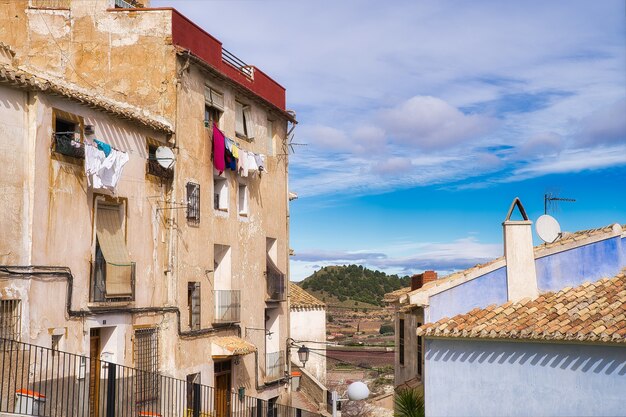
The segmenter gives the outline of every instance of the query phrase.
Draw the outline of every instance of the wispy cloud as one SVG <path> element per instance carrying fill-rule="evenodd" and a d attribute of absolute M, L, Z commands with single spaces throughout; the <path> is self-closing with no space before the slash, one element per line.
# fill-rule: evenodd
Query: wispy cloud
<path fill-rule="evenodd" d="M 502 254 L 502 245 L 481 243 L 474 236 L 449 242 L 434 242 L 412 243 L 402 246 L 401 252 L 412 252 L 405 256 L 391 256 L 386 253 L 398 253 L 399 247 L 391 246 L 382 251 L 373 250 L 345 251 L 309 250 L 298 251 L 292 260 L 292 279 L 301 280 L 322 266 L 353 264 L 359 264 L 389 273 L 410 274 L 432 269 L 444 274 L 453 271 L 467 268 L 494 259 Z"/>

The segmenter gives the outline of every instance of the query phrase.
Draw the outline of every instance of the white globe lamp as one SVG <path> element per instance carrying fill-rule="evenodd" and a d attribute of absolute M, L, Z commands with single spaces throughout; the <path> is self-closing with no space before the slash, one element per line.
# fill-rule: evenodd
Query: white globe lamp
<path fill-rule="evenodd" d="M 357 401 L 365 399 L 369 396 L 370 392 L 366 384 L 360 381 L 356 381 L 349 385 L 347 389 L 347 393 L 348 399 L 353 401 Z"/>

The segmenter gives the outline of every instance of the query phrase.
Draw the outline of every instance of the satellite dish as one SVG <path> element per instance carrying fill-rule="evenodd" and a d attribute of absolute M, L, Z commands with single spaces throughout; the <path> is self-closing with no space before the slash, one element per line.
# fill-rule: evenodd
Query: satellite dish
<path fill-rule="evenodd" d="M 366 399 L 369 396 L 370 392 L 366 384 L 360 381 L 355 381 L 349 385 L 347 389 L 347 393 L 348 399 L 355 401 Z"/>
<path fill-rule="evenodd" d="M 164 146 L 160 146 L 156 149 L 155 156 L 158 164 L 164 168 L 169 169 L 174 165 L 175 160 L 175 156 L 173 152 L 170 147 Z"/>
<path fill-rule="evenodd" d="M 560 226 L 558 222 L 555 218 L 551 216 L 546 214 L 539 217 L 536 222 L 536 230 L 537 234 L 544 242 L 548 243 L 552 243 L 556 241 L 561 235 L 561 230 Z"/>

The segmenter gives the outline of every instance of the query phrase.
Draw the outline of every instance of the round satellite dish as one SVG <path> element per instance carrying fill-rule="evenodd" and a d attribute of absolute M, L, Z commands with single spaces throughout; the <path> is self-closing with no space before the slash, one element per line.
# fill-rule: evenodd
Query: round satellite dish
<path fill-rule="evenodd" d="M 557 220 L 553 217 L 549 215 L 542 215 L 537 219 L 536 224 L 536 231 L 538 235 L 544 242 L 548 243 L 552 243 L 556 241 L 561 235 L 561 229 L 559 224 Z"/>
<path fill-rule="evenodd" d="M 360 381 L 356 381 L 349 385 L 347 389 L 347 395 L 349 399 L 355 401 L 362 400 L 368 397 L 370 392 L 366 384 Z"/>
<path fill-rule="evenodd" d="M 175 157 L 173 152 L 170 147 L 165 146 L 161 146 L 156 149 L 155 156 L 158 164 L 164 168 L 168 169 L 172 167 L 175 161 Z"/>

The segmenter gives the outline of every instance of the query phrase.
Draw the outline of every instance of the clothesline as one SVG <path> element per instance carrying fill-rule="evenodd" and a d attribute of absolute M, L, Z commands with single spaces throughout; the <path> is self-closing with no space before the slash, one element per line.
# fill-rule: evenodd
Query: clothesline
<path fill-rule="evenodd" d="M 91 139 L 87 138 L 84 139 L 86 140 L 82 142 L 73 138 L 68 138 L 71 142 L 88 145 L 89 146 L 96 147 L 97 149 L 97 145 L 94 144 L 86 141 L 91 141 Z M 62 135 L 75 134 L 76 132 L 71 131 L 69 132 L 56 132 L 53 134 L 58 135 Z M 119 152 L 126 152 L 119 149 L 107 143 L 110 147 L 110 148 Z"/>
<path fill-rule="evenodd" d="M 247 177 L 250 172 L 253 173 L 258 172 L 260 177 L 263 172 L 267 172 L 265 164 L 265 155 L 252 152 L 240 148 L 238 143 L 227 137 L 213 122 L 213 157 L 214 167 L 220 174 L 227 168 L 235 172 L 243 177 Z"/>

